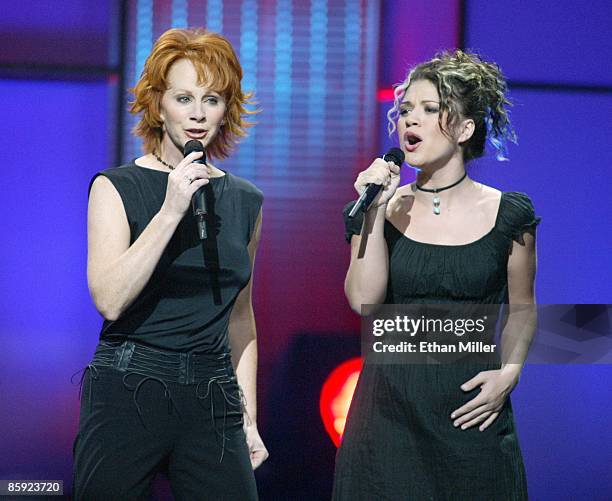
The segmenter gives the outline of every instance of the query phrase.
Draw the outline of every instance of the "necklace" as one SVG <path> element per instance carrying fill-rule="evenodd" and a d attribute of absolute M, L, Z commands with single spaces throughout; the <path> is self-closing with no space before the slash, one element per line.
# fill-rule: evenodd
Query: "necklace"
<path fill-rule="evenodd" d="M 153 152 L 153 156 L 162 164 L 167 167 L 171 170 L 173 170 L 176 168 L 163 160 L 162 159 L 160 156 L 158 156 L 156 152 Z"/>
<path fill-rule="evenodd" d="M 457 181 L 447 186 L 439 188 L 431 189 L 423 188 L 415 183 L 417 189 L 421 191 L 435 194 L 433 198 L 433 212 L 436 216 L 440 214 L 440 198 L 437 194 L 442 191 L 452 188 L 462 182 L 467 176 L 467 172 L 464 172 L 464 175 Z"/>

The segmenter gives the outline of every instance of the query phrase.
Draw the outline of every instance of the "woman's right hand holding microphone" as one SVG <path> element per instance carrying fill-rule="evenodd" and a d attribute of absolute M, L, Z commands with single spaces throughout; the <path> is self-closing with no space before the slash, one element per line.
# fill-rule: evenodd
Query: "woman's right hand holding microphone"
<path fill-rule="evenodd" d="M 400 167 L 391 161 L 386 161 L 381 158 L 376 158 L 367 169 L 361 172 L 358 176 L 354 186 L 360 196 L 369 184 L 374 184 L 382 186 L 382 188 L 372 202 L 369 208 L 376 208 L 386 204 L 391 199 L 398 187 L 400 182 Z"/>
<path fill-rule="evenodd" d="M 185 157 L 169 174 L 165 200 L 160 211 L 173 218 L 182 219 L 190 205 L 193 196 L 199 188 L 209 183 L 210 173 L 210 167 L 204 164 L 192 163 L 203 156 L 203 152 L 199 151 L 195 151 Z"/>

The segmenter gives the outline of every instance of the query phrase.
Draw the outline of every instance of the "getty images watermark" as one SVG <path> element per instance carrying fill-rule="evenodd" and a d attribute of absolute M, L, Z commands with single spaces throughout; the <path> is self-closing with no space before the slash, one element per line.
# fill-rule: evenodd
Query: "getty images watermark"
<path fill-rule="evenodd" d="M 395 335 L 414 338 L 419 334 L 423 337 L 423 335 L 444 334 L 453 335 L 459 337 L 474 335 L 482 335 L 486 333 L 487 315 L 475 319 L 427 318 L 423 315 L 419 318 L 414 318 L 407 315 L 397 315 L 393 318 L 374 318 L 373 323 L 372 334 L 376 337 Z M 495 352 L 496 344 L 475 340 L 456 343 L 447 341 L 439 342 L 434 340 L 426 341 L 398 341 L 386 342 L 382 340 L 374 341 L 372 348 L 376 353 L 387 352 L 435 353 L 462 352 Z"/>
<path fill-rule="evenodd" d="M 452 363 L 521 363 L 518 353 L 525 353 L 521 345 L 527 340 L 532 339 L 527 363 L 612 363 L 612 333 L 610 317 L 610 305 L 493 305 L 471 304 L 428 304 L 424 305 L 364 305 L 362 312 L 362 353 L 375 363 L 414 363 L 429 364 Z"/>

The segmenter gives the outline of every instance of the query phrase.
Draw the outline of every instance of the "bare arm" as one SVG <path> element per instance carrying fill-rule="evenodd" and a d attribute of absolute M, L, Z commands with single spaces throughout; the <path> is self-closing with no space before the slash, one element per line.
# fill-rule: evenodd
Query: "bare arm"
<path fill-rule="evenodd" d="M 259 434 L 257 427 L 257 366 L 258 360 L 256 327 L 252 303 L 252 286 L 255 257 L 261 234 L 262 212 L 260 210 L 252 238 L 248 247 L 251 264 L 251 277 L 248 284 L 238 295 L 230 317 L 228 331 L 233 363 L 239 385 L 242 390 L 245 402 L 244 417 L 246 439 L 249 450 L 252 467 L 256 468 L 268 457 L 268 453 Z"/>
<path fill-rule="evenodd" d="M 381 159 L 376 159 L 366 170 L 360 173 L 355 183 L 355 188 L 358 193 L 362 192 L 369 182 L 384 186 L 364 216 L 364 221 L 360 235 L 354 235 L 351 240 L 351 259 L 344 286 L 345 294 L 351 307 L 356 313 L 361 314 L 361 305 L 366 304 L 379 304 L 385 301 L 389 269 L 388 256 L 388 250 L 384 235 L 384 226 L 387 204 L 394 194 L 399 184 L 400 178 L 399 173 L 400 167 L 391 162 L 386 162 Z"/>
<path fill-rule="evenodd" d="M 130 247 L 130 231 L 125 210 L 120 196 L 109 179 L 103 176 L 98 176 L 93 183 L 90 193 L 88 209 L 88 259 L 87 272 L 89 289 L 93 300 L 100 313 L 109 320 L 117 320 L 142 291 L 152 275 L 163 252 L 175 231 L 189 204 L 192 194 L 201 186 L 208 183 L 208 171 L 206 167 L 191 163 L 201 153 L 194 153 L 181 162 L 169 176 L 166 198 L 160 212 L 154 216 L 137 240 Z M 186 177 L 196 179 L 191 183 L 187 182 Z"/>
<path fill-rule="evenodd" d="M 247 425 L 256 424 L 257 413 L 256 408 L 257 347 L 255 318 L 252 303 L 252 285 L 256 252 L 260 237 L 262 215 L 260 210 L 253 236 L 249 244 L 248 249 L 251 262 L 251 277 L 248 283 L 239 294 L 234 305 L 229 322 L 229 337 L 232 354 L 232 360 L 237 377 L 246 401 L 245 418 Z"/>
<path fill-rule="evenodd" d="M 388 250 L 384 235 L 385 213 L 387 204 L 371 209 L 365 214 L 361 235 L 353 235 L 351 242 L 351 259 L 344 286 L 345 294 L 351 307 L 356 313 L 361 314 L 361 305 L 366 304 L 378 304 L 384 301 L 386 293 L 388 277 Z"/>
<path fill-rule="evenodd" d="M 485 431 L 499 415 L 509 395 L 516 386 L 533 337 L 536 329 L 536 320 L 534 285 L 536 266 L 536 258 L 535 237 L 528 233 L 523 234 L 524 245 L 514 241 L 507 268 L 508 280 L 510 316 L 504 328 L 501 341 L 502 369 L 481 372 L 460 387 L 464 392 L 471 391 L 480 386 L 481 390 L 478 395 L 451 414 L 455 426 L 461 426 L 462 430 L 480 424 L 479 431 Z"/>
<path fill-rule="evenodd" d="M 136 241 L 129 247 L 130 231 L 125 211 L 120 196 L 110 181 L 100 175 L 93 183 L 89 199 L 88 216 L 88 282 L 91 295 L 97 308 L 104 317 L 110 320 L 116 320 L 129 306 L 142 290 L 152 275 L 162 253 L 175 230 L 178 222 L 162 214 L 157 214 Z"/>
<path fill-rule="evenodd" d="M 523 233 L 524 245 L 514 242 L 508 264 L 509 317 L 501 337 L 502 345 L 502 373 L 506 373 L 517 380 L 524 364 L 530 346 L 536 331 L 537 321 L 537 313 L 535 307 L 535 278 L 537 263 L 535 236 L 529 233 Z"/>

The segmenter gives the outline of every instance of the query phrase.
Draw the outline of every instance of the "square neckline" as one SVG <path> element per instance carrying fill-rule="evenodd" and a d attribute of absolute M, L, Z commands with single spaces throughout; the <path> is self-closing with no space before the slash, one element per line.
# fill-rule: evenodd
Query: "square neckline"
<path fill-rule="evenodd" d="M 385 218 L 385 224 L 389 224 L 398 234 L 406 240 L 415 244 L 432 247 L 449 248 L 461 248 L 470 246 L 480 242 L 488 237 L 497 229 L 506 192 L 501 191 L 501 194 L 497 209 L 495 220 L 491 229 L 481 236 L 470 242 L 462 244 L 437 244 L 415 240 L 407 236 L 395 226 L 392 222 Z"/>

